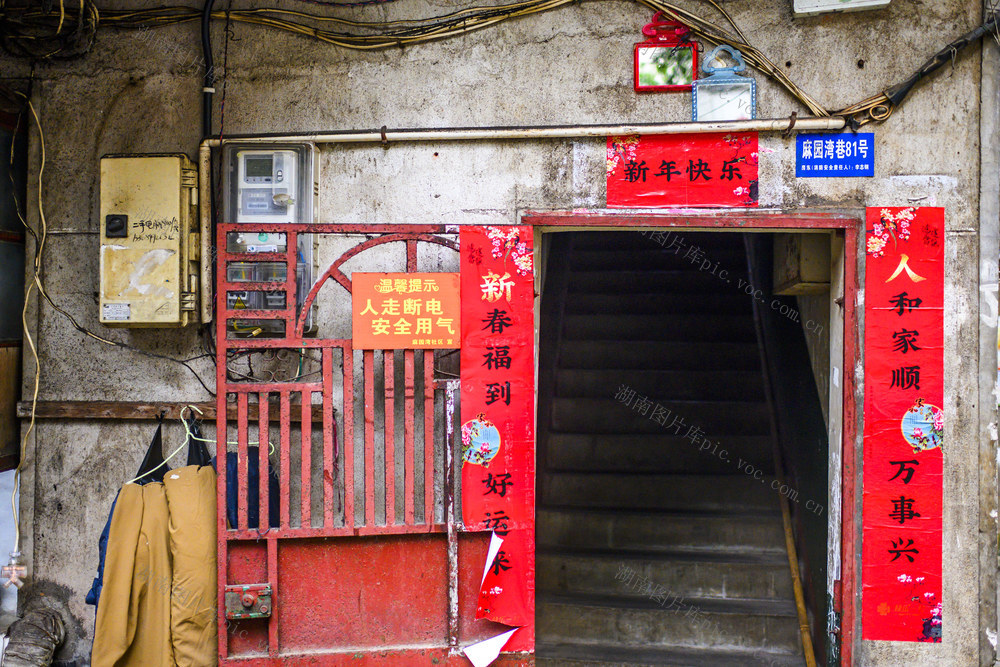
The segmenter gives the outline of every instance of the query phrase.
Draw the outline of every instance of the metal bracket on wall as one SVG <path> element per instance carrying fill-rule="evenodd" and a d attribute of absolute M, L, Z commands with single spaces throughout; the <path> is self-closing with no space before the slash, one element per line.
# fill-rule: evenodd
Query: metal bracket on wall
<path fill-rule="evenodd" d="M 226 618 L 232 620 L 270 617 L 272 609 L 272 591 L 269 583 L 257 584 L 227 585 L 225 593 L 225 602 Z"/>

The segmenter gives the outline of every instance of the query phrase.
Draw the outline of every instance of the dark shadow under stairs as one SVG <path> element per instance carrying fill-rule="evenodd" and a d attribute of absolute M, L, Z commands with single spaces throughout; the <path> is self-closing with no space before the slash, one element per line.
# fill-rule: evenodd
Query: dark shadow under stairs
<path fill-rule="evenodd" d="M 758 469 L 769 481 L 774 470 L 770 424 L 750 299 L 737 282 L 746 274 L 746 258 L 740 233 L 674 233 L 720 267 L 715 274 L 648 236 L 635 232 L 557 233 L 553 241 L 543 306 L 537 535 L 537 656 L 539 665 L 620 665 L 779 666 L 804 664 L 777 493 L 752 475 Z M 701 450 L 687 435 L 690 427 L 698 427 L 714 446 Z M 657 405 L 672 412 L 666 420 L 654 412 Z M 636 408 L 640 395 L 653 404 Z M 629 406 L 621 399 L 636 392 Z M 670 427 L 676 415 L 685 423 Z"/>

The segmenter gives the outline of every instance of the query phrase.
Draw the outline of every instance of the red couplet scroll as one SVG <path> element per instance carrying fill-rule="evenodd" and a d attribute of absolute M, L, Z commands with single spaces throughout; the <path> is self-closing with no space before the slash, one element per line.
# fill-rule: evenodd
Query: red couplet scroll
<path fill-rule="evenodd" d="M 461 311 L 462 344 L 461 351 L 462 518 L 468 530 L 490 531 L 503 541 L 495 556 L 487 566 L 475 616 L 518 627 L 534 625 L 534 279 L 532 227 L 521 226 L 469 226 L 460 231 Z M 519 639 L 534 634 L 519 631 L 507 646 L 509 650 Z"/>
<path fill-rule="evenodd" d="M 911 208 L 868 208 L 866 219 L 863 514 L 862 557 L 862 639 L 940 643 L 942 635 L 942 517 L 944 426 L 943 399 L 943 333 L 944 209 L 931 207 Z"/>

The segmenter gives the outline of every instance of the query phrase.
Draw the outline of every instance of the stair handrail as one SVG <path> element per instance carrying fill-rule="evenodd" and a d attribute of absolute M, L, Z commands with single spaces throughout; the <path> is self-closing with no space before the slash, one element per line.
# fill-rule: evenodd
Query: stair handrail
<path fill-rule="evenodd" d="M 793 587 L 798 623 L 807 667 L 816 667 L 815 653 L 807 614 L 792 525 L 791 513 L 787 497 L 783 494 L 779 494 L 786 548 Z M 751 299 L 754 317 L 754 323 L 768 408 L 775 473 L 778 483 L 784 487 L 785 483 L 784 468 L 780 449 L 775 401 L 770 376 L 767 352 L 764 339 L 762 319 L 759 304 L 756 299 Z M 743 238 L 745 249 L 748 277 L 753 277 L 753 268 L 748 234 L 744 233 Z"/>

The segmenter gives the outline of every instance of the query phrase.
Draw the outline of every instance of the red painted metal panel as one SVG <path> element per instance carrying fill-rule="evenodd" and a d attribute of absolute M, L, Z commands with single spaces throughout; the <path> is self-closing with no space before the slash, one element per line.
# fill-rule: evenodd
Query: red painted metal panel
<path fill-rule="evenodd" d="M 228 558 L 229 583 L 236 584 L 257 583 L 267 581 L 265 543 L 258 541 L 230 542 Z M 230 653 L 234 655 L 266 654 L 267 640 L 267 626 L 265 620 L 224 621 Z"/>
<path fill-rule="evenodd" d="M 281 651 L 297 652 L 327 649 L 336 646 L 379 649 L 394 647 L 444 646 L 446 632 L 446 555 L 443 541 L 437 536 L 380 536 L 331 540 L 290 540 L 283 544 L 278 559 L 278 576 L 282 583 L 282 598 L 300 603 L 274 606 L 282 630 Z"/>
<path fill-rule="evenodd" d="M 385 525 L 395 525 L 395 470 L 394 447 L 395 434 L 394 415 L 395 404 L 394 385 L 394 352 L 386 349 L 383 353 L 385 402 L 384 407 L 384 421 L 385 495 Z"/>
<path fill-rule="evenodd" d="M 411 525 L 415 523 L 414 516 L 414 409 L 415 392 L 414 381 L 414 350 L 404 350 L 404 487 L 405 524 Z"/>

